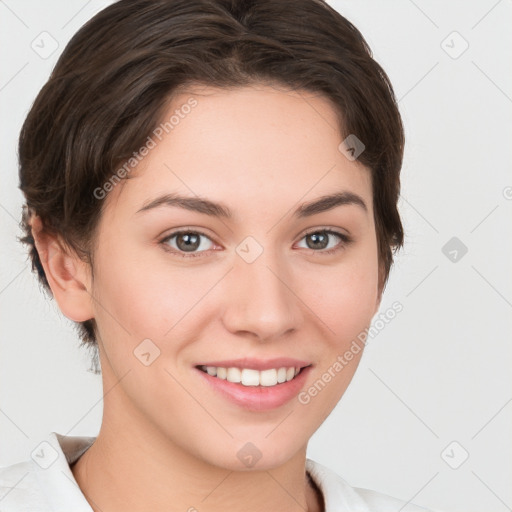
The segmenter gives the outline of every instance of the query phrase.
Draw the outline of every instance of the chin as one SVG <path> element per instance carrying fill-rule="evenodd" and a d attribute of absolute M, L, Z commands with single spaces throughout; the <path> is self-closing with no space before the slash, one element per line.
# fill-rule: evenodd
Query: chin
<path fill-rule="evenodd" d="M 260 441 L 256 440 L 252 441 L 246 440 L 233 440 L 218 443 L 218 451 L 202 455 L 203 460 L 209 464 L 231 471 L 263 471 L 275 469 L 285 464 L 297 455 L 303 450 L 306 443 L 302 444 L 283 446 L 282 440 L 271 441 L 267 438 Z"/>

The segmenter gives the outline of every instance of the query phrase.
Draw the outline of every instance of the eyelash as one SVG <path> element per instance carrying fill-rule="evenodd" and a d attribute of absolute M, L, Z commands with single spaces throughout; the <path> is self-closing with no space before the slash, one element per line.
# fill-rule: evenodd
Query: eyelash
<path fill-rule="evenodd" d="M 308 236 L 313 234 L 324 233 L 334 235 L 341 239 L 341 243 L 334 248 L 327 250 L 322 250 L 316 251 L 312 249 L 310 250 L 314 253 L 318 253 L 321 255 L 331 255 L 341 250 L 347 246 L 353 241 L 351 237 L 341 232 L 329 229 L 317 229 L 305 233 L 301 239 L 301 240 Z M 195 253 L 185 253 L 182 251 L 168 248 L 167 242 L 173 238 L 181 234 L 193 234 L 203 236 L 211 240 L 209 236 L 200 231 L 192 230 L 179 230 L 168 235 L 159 242 L 163 245 L 164 250 L 180 257 L 187 258 L 203 257 L 206 251 L 202 251 Z"/>

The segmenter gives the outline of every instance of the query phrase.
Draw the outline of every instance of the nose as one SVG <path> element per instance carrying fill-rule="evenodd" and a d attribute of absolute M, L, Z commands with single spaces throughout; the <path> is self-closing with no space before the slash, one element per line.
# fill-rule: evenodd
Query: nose
<path fill-rule="evenodd" d="M 234 267 L 226 278 L 228 282 L 225 296 L 226 303 L 223 320 L 226 328 L 231 332 L 238 335 L 250 333 L 252 337 L 260 341 L 274 341 L 300 328 L 303 321 L 303 314 L 300 307 L 301 302 L 294 287 L 291 273 L 286 271 L 285 265 L 265 250 L 254 262 L 248 263 L 241 258 L 236 257 Z"/>

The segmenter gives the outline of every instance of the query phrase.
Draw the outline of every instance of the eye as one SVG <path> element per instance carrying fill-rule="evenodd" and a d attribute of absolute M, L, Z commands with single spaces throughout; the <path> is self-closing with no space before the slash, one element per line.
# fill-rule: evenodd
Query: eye
<path fill-rule="evenodd" d="M 212 240 L 205 234 L 199 231 L 191 230 L 180 230 L 167 235 L 164 239 L 160 241 L 166 251 L 182 257 L 195 257 L 204 256 L 202 253 L 206 252 L 213 247 L 208 247 L 208 242 L 204 243 L 202 239 L 205 239 L 213 244 Z M 304 235 L 302 240 L 306 240 L 307 248 L 323 255 L 327 255 L 335 253 L 350 244 L 352 240 L 348 235 L 334 230 L 326 229 L 308 232 Z M 335 237 L 342 241 L 333 246 L 331 243 Z"/>
<path fill-rule="evenodd" d="M 206 251 L 209 249 L 208 244 L 203 242 L 202 238 L 207 240 L 214 244 L 207 235 L 198 231 L 186 230 L 181 230 L 170 234 L 160 241 L 164 248 L 166 250 L 183 257 L 193 257 L 202 256 L 201 253 Z"/>
<path fill-rule="evenodd" d="M 331 254 L 335 253 L 351 243 L 352 239 L 347 235 L 338 231 L 323 229 L 325 230 L 317 230 L 306 233 L 304 237 L 308 249 L 313 249 L 314 252 L 319 252 L 322 254 Z M 332 246 L 332 240 L 335 237 L 342 241 Z"/>

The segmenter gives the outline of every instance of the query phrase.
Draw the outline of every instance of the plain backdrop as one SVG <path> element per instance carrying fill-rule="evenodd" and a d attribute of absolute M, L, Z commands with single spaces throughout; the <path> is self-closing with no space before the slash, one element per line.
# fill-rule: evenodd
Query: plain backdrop
<path fill-rule="evenodd" d="M 394 85 L 406 128 L 407 144 L 403 171 L 400 207 L 406 233 L 406 245 L 397 257 L 382 303 L 381 312 L 398 300 L 404 309 L 370 341 L 353 382 L 335 410 L 310 441 L 308 456 L 336 471 L 352 485 L 374 489 L 428 507 L 449 511 L 503 512 L 512 508 L 512 388 L 511 384 L 512 280 L 510 269 L 512 209 L 512 60 L 511 1 L 356 0 L 329 2 L 360 29 Z M 21 123 L 65 45 L 83 23 L 111 2 L 104 1 L 0 0 L 1 101 L 0 259 L 1 354 L 0 359 L 0 466 L 28 459 L 31 451 L 51 431 L 71 435 L 97 435 L 102 417 L 101 376 L 89 372 L 89 353 L 80 348 L 72 325 L 40 290 L 22 245 L 17 242 L 23 197 L 18 188 L 16 145 Z M 57 48 L 49 55 L 41 55 L 33 49 L 42 34 Z"/>

